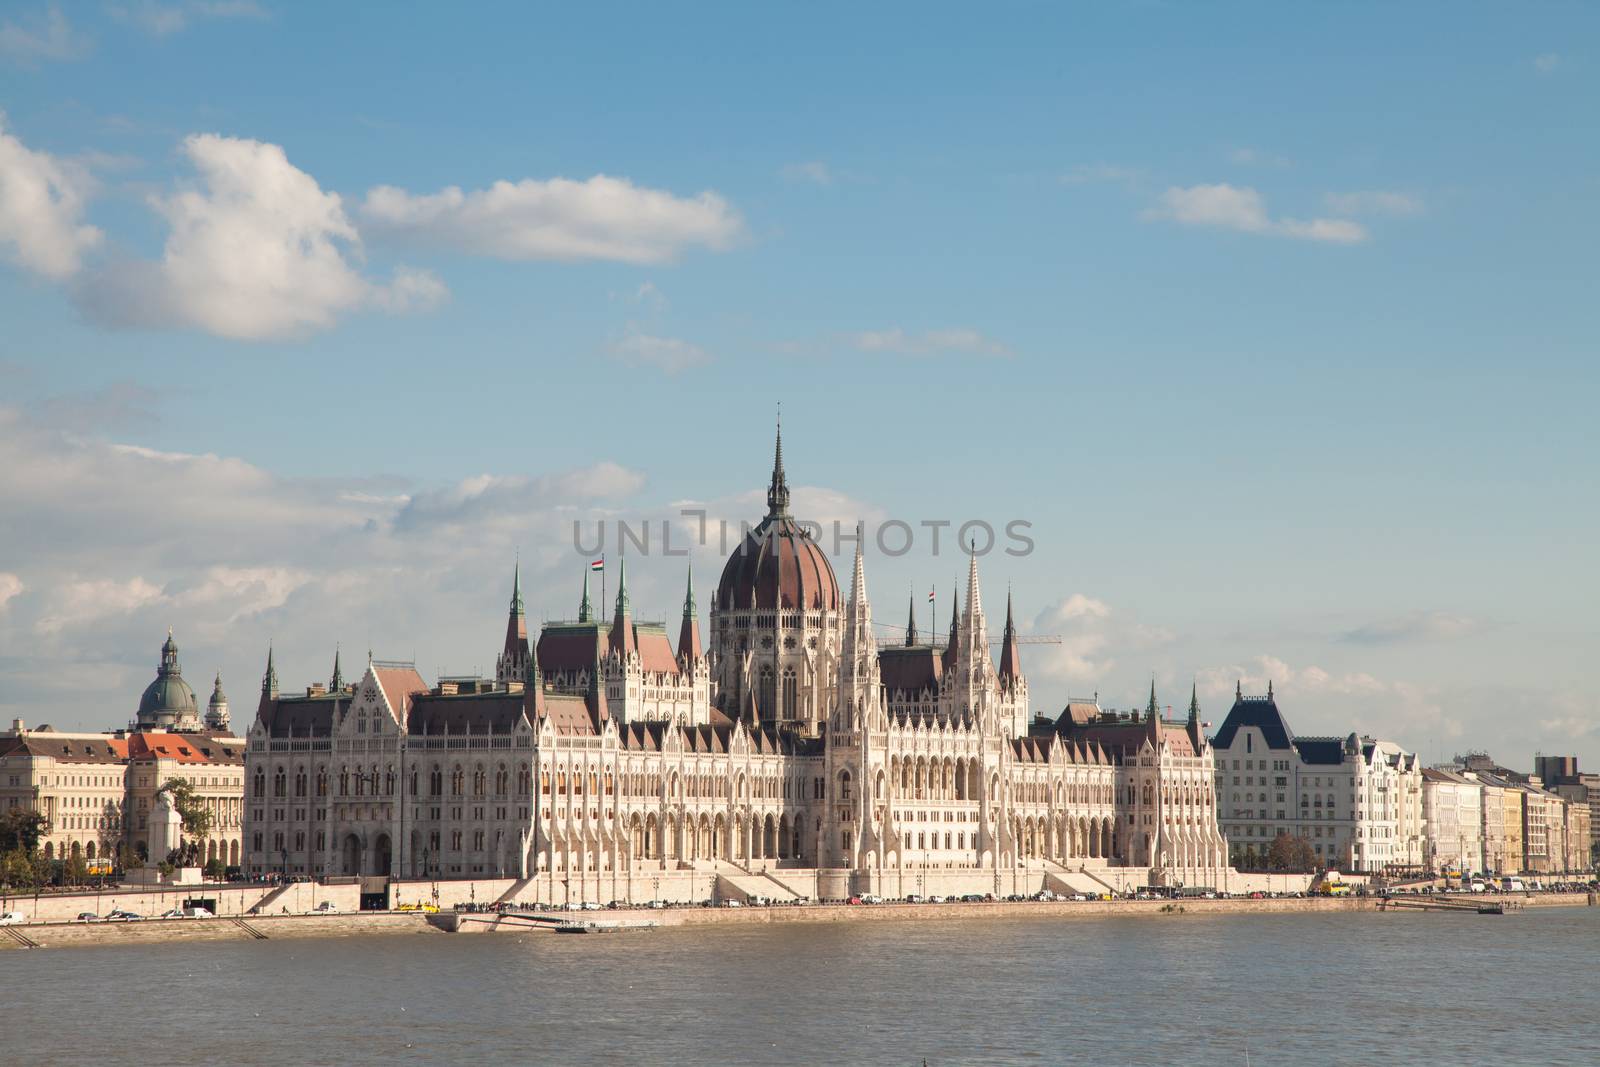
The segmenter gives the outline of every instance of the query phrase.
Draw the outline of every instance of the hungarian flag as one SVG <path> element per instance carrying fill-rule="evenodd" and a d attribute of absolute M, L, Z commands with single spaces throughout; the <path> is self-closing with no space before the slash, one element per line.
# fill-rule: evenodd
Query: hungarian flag
<path fill-rule="evenodd" d="M 591 571 L 604 571 L 604 560 L 603 556 L 597 559 L 596 559 L 591 562 Z"/>
<path fill-rule="evenodd" d="M 931 588 L 928 597 L 928 603 L 935 603 L 935 591 Z"/>

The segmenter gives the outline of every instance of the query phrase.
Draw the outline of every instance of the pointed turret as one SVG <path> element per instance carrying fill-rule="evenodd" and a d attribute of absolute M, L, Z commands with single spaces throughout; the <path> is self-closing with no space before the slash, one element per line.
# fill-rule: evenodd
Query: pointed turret
<path fill-rule="evenodd" d="M 777 428 L 774 465 L 768 492 L 769 518 L 777 518 L 787 516 L 789 512 L 790 492 L 786 482 L 783 461 L 780 417 Z"/>
<path fill-rule="evenodd" d="M 328 689 L 329 694 L 338 694 L 344 690 L 344 681 L 341 668 L 339 647 L 336 643 L 336 654 Z"/>
<path fill-rule="evenodd" d="M 279 685 L 274 663 L 273 648 L 269 643 L 269 652 L 265 671 L 262 683 L 262 695 L 276 698 L 279 690 Z"/>
<path fill-rule="evenodd" d="M 230 720 L 228 703 L 221 684 L 219 671 L 216 675 L 214 682 L 214 689 L 209 701 L 205 721 L 208 728 L 226 732 L 229 728 Z"/>
<path fill-rule="evenodd" d="M 1008 686 L 1021 677 L 1020 655 L 1014 623 L 1011 591 L 1008 587 L 1006 616 L 1000 660 L 998 672 L 1003 686 Z"/>
<path fill-rule="evenodd" d="M 1188 720 L 1186 726 L 1194 751 L 1198 754 L 1203 752 L 1206 743 L 1203 735 L 1197 693 L 1197 683 L 1192 685 L 1191 699 L 1188 710 Z"/>
<path fill-rule="evenodd" d="M 506 684 L 520 679 L 525 671 L 529 652 L 529 640 L 523 599 L 520 583 L 520 559 L 514 565 L 513 587 L 508 612 L 508 623 L 503 647 L 497 661 L 496 680 Z"/>
<path fill-rule="evenodd" d="M 945 666 L 947 670 L 954 666 L 957 654 L 959 625 L 959 599 L 956 591 L 953 587 L 951 600 L 952 606 L 952 612 L 947 644 L 945 652 Z"/>
<path fill-rule="evenodd" d="M 704 654 L 698 624 L 696 603 L 694 594 L 691 564 L 688 573 L 682 620 L 677 652 L 680 661 L 696 661 L 702 658 Z"/>
<path fill-rule="evenodd" d="M 624 656 L 638 648 L 631 617 L 631 607 L 626 585 L 626 575 L 625 558 L 619 559 L 618 572 L 618 591 L 615 604 L 615 611 L 610 640 L 610 648 Z"/>
<path fill-rule="evenodd" d="M 916 604 L 915 595 L 913 592 L 909 599 L 908 622 L 906 627 L 905 646 L 910 647 L 917 645 L 918 635 L 916 624 Z"/>
<path fill-rule="evenodd" d="M 1154 677 L 1152 679 L 1149 699 L 1146 710 L 1146 729 L 1154 744 L 1160 746 L 1162 726 L 1160 712 L 1156 697 Z"/>
<path fill-rule="evenodd" d="M 606 688 L 603 678 L 602 665 L 597 653 L 590 675 L 586 699 L 596 730 L 600 729 L 603 724 L 609 717 L 606 694 Z"/>
<path fill-rule="evenodd" d="M 536 725 L 539 718 L 545 714 L 544 688 L 537 653 L 536 642 L 532 647 L 525 665 L 523 681 L 523 706 L 530 723 Z"/>
<path fill-rule="evenodd" d="M 970 547 L 968 584 L 965 616 L 970 620 L 982 615 L 982 610 L 977 561 L 977 556 L 974 539 Z"/>
<path fill-rule="evenodd" d="M 864 540 L 862 524 L 858 523 L 850 596 L 846 609 L 840 649 L 839 690 L 844 704 L 868 716 L 876 715 L 881 682 L 877 646 L 872 633 L 870 606 L 867 595 L 864 571 Z M 848 717 L 841 720 L 841 726 L 848 725 L 852 720 Z"/>
<path fill-rule="evenodd" d="M 590 567 L 586 566 L 584 571 L 581 600 L 578 619 L 580 623 L 593 622 L 593 614 L 590 595 L 589 581 Z"/>

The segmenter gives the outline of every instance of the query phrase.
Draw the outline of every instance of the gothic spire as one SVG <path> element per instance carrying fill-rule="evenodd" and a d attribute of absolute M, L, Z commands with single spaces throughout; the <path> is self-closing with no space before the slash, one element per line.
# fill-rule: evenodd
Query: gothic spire
<path fill-rule="evenodd" d="M 335 694 L 341 692 L 344 687 L 344 683 L 341 668 L 339 647 L 336 643 L 336 653 L 333 671 L 328 688 L 330 693 Z"/>
<path fill-rule="evenodd" d="M 582 592 L 578 621 L 584 623 L 593 621 L 589 584 L 589 575 L 591 567 L 587 564 L 584 570 Z"/>
<path fill-rule="evenodd" d="M 615 604 L 616 615 L 619 619 L 630 613 L 630 602 L 626 585 L 626 578 L 625 557 L 620 557 L 618 564 L 618 591 Z"/>
<path fill-rule="evenodd" d="M 852 577 L 848 606 L 853 609 L 857 609 L 866 603 L 866 596 L 864 576 L 864 563 L 862 539 L 863 533 L 863 524 L 858 521 L 856 543 Z"/>
<path fill-rule="evenodd" d="M 945 658 L 946 670 L 953 666 L 956 660 L 959 625 L 959 601 L 957 590 L 953 587 L 951 600 L 952 606 L 952 612 Z"/>
<path fill-rule="evenodd" d="M 977 561 L 977 556 L 974 539 L 970 546 L 967 603 L 966 611 L 969 618 L 974 618 L 982 612 Z"/>
<path fill-rule="evenodd" d="M 916 625 L 916 604 L 915 593 L 910 594 L 908 620 L 906 630 L 905 645 L 909 647 L 917 645 L 918 635 Z"/>
<path fill-rule="evenodd" d="M 1199 719 L 1200 710 L 1197 697 L 1197 682 L 1192 685 L 1191 701 L 1188 710 L 1191 723 L 1195 722 Z"/>
<path fill-rule="evenodd" d="M 998 674 L 1001 678 L 1014 680 L 1021 677 L 1020 654 L 1013 618 L 1012 599 L 1011 592 L 1008 586 L 1006 616 Z"/>
<path fill-rule="evenodd" d="M 515 616 L 524 616 L 524 604 L 520 582 L 520 558 L 514 564 L 514 573 L 513 590 L 510 605 L 510 612 Z"/>
<path fill-rule="evenodd" d="M 771 481 L 768 489 L 769 519 L 788 515 L 790 492 L 786 482 L 783 460 L 780 416 L 777 427 L 774 464 Z"/>
<path fill-rule="evenodd" d="M 262 685 L 262 694 L 274 698 L 278 692 L 278 679 L 276 674 L 272 647 L 269 642 L 269 653 Z"/>
<path fill-rule="evenodd" d="M 1153 676 L 1152 679 L 1149 700 L 1147 706 L 1147 716 L 1153 720 L 1158 714 L 1158 708 L 1155 687 L 1155 681 Z"/>
<path fill-rule="evenodd" d="M 692 661 L 702 658 L 703 650 L 698 629 L 697 610 L 693 588 L 691 563 L 688 571 L 682 621 L 678 646 L 678 655 L 681 661 L 685 656 Z"/>
<path fill-rule="evenodd" d="M 610 649 L 624 657 L 637 649 L 636 635 L 630 616 L 631 610 L 626 585 L 625 558 L 619 558 L 618 573 L 618 593 L 616 599 L 615 613 L 610 638 Z"/>

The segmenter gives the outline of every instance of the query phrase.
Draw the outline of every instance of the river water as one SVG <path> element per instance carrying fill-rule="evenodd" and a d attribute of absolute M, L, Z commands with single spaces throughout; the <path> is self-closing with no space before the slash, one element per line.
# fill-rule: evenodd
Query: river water
<path fill-rule="evenodd" d="M 679 928 L 600 936 L 446 935 L 161 944 L 0 952 L 0 1062 L 7 1064 L 164 1063 L 894 1064 L 1293 1065 L 1462 1063 L 1584 1065 L 1600 1063 L 1600 996 L 1591 975 L 1600 940 L 1600 908 L 1549 908 L 1501 916 L 1373 913 L 994 920 Z"/>

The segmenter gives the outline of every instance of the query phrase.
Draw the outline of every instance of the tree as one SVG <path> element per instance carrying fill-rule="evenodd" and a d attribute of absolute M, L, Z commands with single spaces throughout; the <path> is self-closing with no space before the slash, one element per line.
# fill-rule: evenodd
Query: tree
<path fill-rule="evenodd" d="M 1290 835 L 1286 832 L 1279 832 L 1269 847 L 1266 856 L 1266 866 L 1274 870 L 1290 872 L 1310 872 L 1316 868 L 1317 860 L 1314 849 L 1304 838 Z"/>
<path fill-rule="evenodd" d="M 7 853 L 18 850 L 31 857 L 37 850 L 47 821 L 41 813 L 29 809 L 17 808 L 8 810 L 0 819 L 0 853 Z"/>

